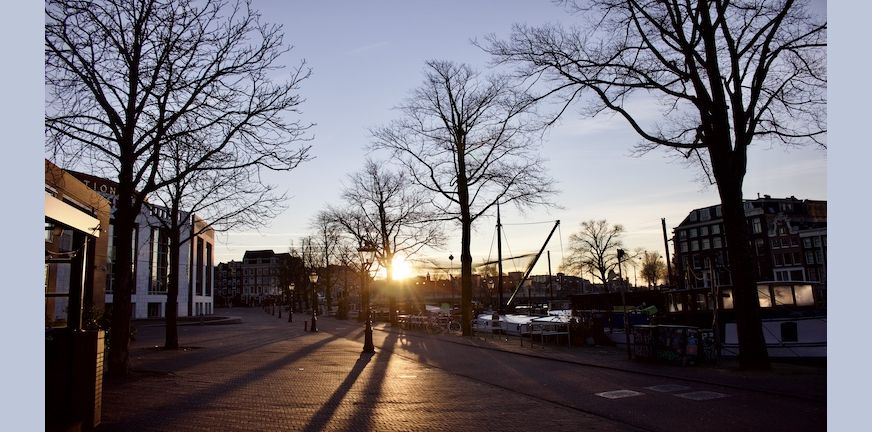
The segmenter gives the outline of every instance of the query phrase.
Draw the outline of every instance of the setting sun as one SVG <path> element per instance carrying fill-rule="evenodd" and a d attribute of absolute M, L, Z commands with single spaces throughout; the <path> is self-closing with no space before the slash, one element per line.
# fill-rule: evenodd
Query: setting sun
<path fill-rule="evenodd" d="M 414 276 L 414 270 L 413 265 L 404 258 L 405 257 L 395 256 L 393 260 L 393 276 L 395 280 L 400 280 L 409 278 Z"/>

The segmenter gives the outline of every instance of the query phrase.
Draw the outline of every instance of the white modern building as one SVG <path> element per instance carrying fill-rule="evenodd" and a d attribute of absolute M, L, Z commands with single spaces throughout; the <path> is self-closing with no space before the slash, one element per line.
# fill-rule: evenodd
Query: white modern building
<path fill-rule="evenodd" d="M 214 232 L 198 215 L 185 212 L 179 251 L 179 269 L 171 273 L 168 268 L 169 250 L 168 230 L 160 220 L 167 218 L 167 209 L 150 204 L 144 206 L 136 221 L 134 260 L 134 274 L 135 286 L 131 296 L 133 319 L 165 317 L 167 294 L 167 275 L 175 275 L 179 281 L 178 316 L 190 316 L 209 315 L 213 314 L 214 284 L 213 280 Z M 108 199 L 114 204 L 117 183 L 83 173 L 71 172 L 79 180 Z M 110 220 L 108 231 L 108 261 L 106 272 L 105 302 L 107 309 L 112 307 L 115 284 L 112 270 L 115 242 L 112 220 Z"/>

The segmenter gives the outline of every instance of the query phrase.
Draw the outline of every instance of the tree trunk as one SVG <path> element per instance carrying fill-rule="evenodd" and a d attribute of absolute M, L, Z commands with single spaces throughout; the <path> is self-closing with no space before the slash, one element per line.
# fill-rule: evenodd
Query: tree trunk
<path fill-rule="evenodd" d="M 725 233 L 727 241 L 733 289 L 734 308 L 739 346 L 738 362 L 742 369 L 769 369 L 769 361 L 763 332 L 756 286 L 757 272 L 751 248 L 747 220 L 745 216 L 741 184 L 741 179 L 730 177 L 718 180 L 718 188 L 721 199 Z"/>
<path fill-rule="evenodd" d="M 178 309 L 179 279 L 178 270 L 180 267 L 180 233 L 181 229 L 178 217 L 178 207 L 174 204 L 170 212 L 171 224 L 169 231 L 168 279 L 165 314 L 165 349 L 176 349 L 179 347 L 178 340 Z M 191 240 L 193 245 L 193 237 Z"/>
<path fill-rule="evenodd" d="M 135 224 L 134 198 L 130 172 L 122 167 L 122 171 L 119 177 L 118 193 L 114 218 L 114 228 L 117 240 L 113 270 L 114 274 L 114 288 L 108 359 L 108 372 L 111 377 L 119 378 L 127 376 L 129 361 L 129 353 L 128 349 L 132 311 L 131 310 L 131 295 L 135 285 L 132 265 L 135 257 L 132 253 L 135 245 L 133 243 Z"/>

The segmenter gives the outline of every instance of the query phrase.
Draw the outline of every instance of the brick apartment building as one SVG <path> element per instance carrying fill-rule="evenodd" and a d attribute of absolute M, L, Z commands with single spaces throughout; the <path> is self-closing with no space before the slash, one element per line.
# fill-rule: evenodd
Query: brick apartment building
<path fill-rule="evenodd" d="M 827 218 L 826 201 L 801 200 L 794 197 L 784 198 L 775 198 L 765 195 L 756 199 L 745 200 L 745 209 L 759 281 L 805 281 L 826 284 L 826 230 Z M 674 264 L 677 271 L 675 276 L 679 289 L 709 288 L 713 286 L 732 286 L 729 268 L 729 261 L 720 204 L 693 210 L 674 230 Z"/>

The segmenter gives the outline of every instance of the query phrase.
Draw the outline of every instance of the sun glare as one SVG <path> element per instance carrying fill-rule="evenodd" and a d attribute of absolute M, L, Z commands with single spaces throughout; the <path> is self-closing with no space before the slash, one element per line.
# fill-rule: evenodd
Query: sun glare
<path fill-rule="evenodd" d="M 393 276 L 395 280 L 401 280 L 409 278 L 414 276 L 414 269 L 411 263 L 407 261 L 402 257 L 395 256 L 393 260 Z"/>

